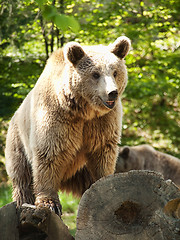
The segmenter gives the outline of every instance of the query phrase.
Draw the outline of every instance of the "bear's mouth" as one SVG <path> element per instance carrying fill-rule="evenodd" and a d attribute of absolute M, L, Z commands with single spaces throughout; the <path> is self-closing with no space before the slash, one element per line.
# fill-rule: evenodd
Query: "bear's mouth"
<path fill-rule="evenodd" d="M 105 101 L 107 102 L 103 101 L 102 101 L 104 105 L 110 109 L 112 109 L 114 107 L 115 103 L 115 101 Z"/>

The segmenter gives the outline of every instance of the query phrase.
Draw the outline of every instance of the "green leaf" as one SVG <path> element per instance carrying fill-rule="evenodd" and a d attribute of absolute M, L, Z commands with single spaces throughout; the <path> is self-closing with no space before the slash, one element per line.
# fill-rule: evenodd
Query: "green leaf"
<path fill-rule="evenodd" d="M 59 28 L 64 31 L 68 29 L 69 28 L 70 28 L 75 32 L 77 32 L 78 31 L 80 27 L 78 22 L 76 21 L 74 17 L 70 16 L 67 16 L 63 14 L 59 14 L 54 17 L 54 22 L 58 28 Z"/>
<path fill-rule="evenodd" d="M 64 31 L 67 30 L 68 26 L 66 16 L 61 14 L 57 14 L 59 15 L 56 15 L 54 19 L 54 23 L 55 23 L 57 27 Z"/>
<path fill-rule="evenodd" d="M 37 2 L 37 3 L 41 9 L 43 6 L 47 1 L 48 0 L 36 0 L 34 1 Z"/>
<path fill-rule="evenodd" d="M 47 19 L 48 20 L 53 20 L 56 15 L 58 15 L 57 9 L 53 6 L 45 5 L 43 10 L 42 13 L 43 17 Z"/>
<path fill-rule="evenodd" d="M 79 24 L 73 16 L 68 16 L 68 22 L 70 29 L 71 27 L 74 32 L 78 32 L 80 28 L 80 25 Z"/>

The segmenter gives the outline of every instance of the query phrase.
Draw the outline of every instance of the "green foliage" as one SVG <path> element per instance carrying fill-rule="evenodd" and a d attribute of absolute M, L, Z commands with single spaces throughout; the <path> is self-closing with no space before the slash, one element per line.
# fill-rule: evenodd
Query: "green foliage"
<path fill-rule="evenodd" d="M 11 186 L 10 186 L 6 184 L 1 184 L 0 189 L 0 207 L 1 207 L 12 201 L 12 193 Z"/>
<path fill-rule="evenodd" d="M 59 13 L 57 8 L 55 6 L 47 4 L 47 0 L 36 0 L 36 1 L 41 9 L 43 17 L 47 20 L 50 21 L 54 22 L 58 28 L 59 28 L 63 31 L 65 31 L 69 28 L 71 28 L 71 30 L 76 32 L 78 31 L 80 27 L 78 22 L 77 22 L 73 16 L 68 16 L 64 14 Z M 51 3 L 52 5 L 52 0 Z M 54 3 L 55 5 L 55 0 Z"/>
<path fill-rule="evenodd" d="M 68 194 L 60 192 L 59 195 L 60 201 L 62 205 L 62 210 L 63 212 L 62 219 L 67 226 L 69 227 L 70 233 L 74 236 L 75 236 L 76 228 L 76 219 L 79 202 L 79 199 L 75 198 L 72 194 Z"/>
<path fill-rule="evenodd" d="M 27 94 L 34 85 L 40 74 L 42 70 L 42 65 L 41 61 L 36 62 L 36 59 L 32 59 L 21 60 L 17 58 L 13 58 L 6 56 L 8 57 L 4 57 L 0 58 L 0 106 L 1 104 L 0 112 L 0 116 L 4 119 L 8 119 L 14 112 Z"/>
<path fill-rule="evenodd" d="M 76 211 L 77 206 L 79 202 L 79 199 L 72 197 L 74 196 L 70 193 L 71 194 L 67 194 L 64 192 L 65 193 L 60 192 L 59 195 L 60 202 L 61 202 L 63 207 L 63 211 L 65 211 L 67 213 L 72 213 Z"/>
<path fill-rule="evenodd" d="M 34 5 L 30 2 L 23 1 L 19 0 L 13 1 L 15 0 L 1 0 L 0 5 L 0 10 L 1 8 L 0 15 L 0 51 L 11 45 L 13 45 L 19 48 L 27 41 L 31 39 L 32 35 L 37 31 L 37 27 L 34 24 L 34 19 L 36 18 L 36 14 L 37 14 L 34 10 Z"/>
<path fill-rule="evenodd" d="M 70 27 L 73 31 L 78 32 L 79 28 L 80 28 L 78 22 L 74 19 L 75 18 L 71 16 L 67 16 L 62 14 L 60 15 L 56 15 L 54 19 L 54 23 L 57 24 L 55 25 L 64 31 L 68 29 Z"/>

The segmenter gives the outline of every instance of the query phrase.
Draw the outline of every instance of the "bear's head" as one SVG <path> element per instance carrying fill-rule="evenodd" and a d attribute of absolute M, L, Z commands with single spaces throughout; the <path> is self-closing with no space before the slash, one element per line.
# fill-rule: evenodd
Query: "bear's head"
<path fill-rule="evenodd" d="M 127 146 L 119 147 L 119 152 L 116 165 L 116 172 L 126 172 L 132 170 L 139 170 L 144 169 L 145 165 L 145 158 L 150 155 L 146 148 L 146 145 L 141 145 L 133 147 Z M 146 153 L 146 151 L 147 152 L 147 156 Z M 144 149 L 145 151 L 142 150 Z"/>
<path fill-rule="evenodd" d="M 68 64 L 69 83 L 69 87 L 71 91 L 76 99 L 80 98 L 85 100 L 94 110 L 103 114 L 106 113 L 115 107 L 116 103 L 123 92 L 126 86 L 127 82 L 127 74 L 126 67 L 124 61 L 125 56 L 128 54 L 130 47 L 130 40 L 126 37 L 119 37 L 114 43 L 107 46 L 97 45 L 99 46 L 89 46 L 83 47 L 79 44 L 75 42 L 71 42 L 66 45 L 64 49 L 64 55 L 66 63 L 66 67 Z"/>
<path fill-rule="evenodd" d="M 132 148 L 128 146 L 123 146 L 125 147 L 119 147 L 119 152 L 117 161 L 116 166 L 116 173 L 122 172 L 126 172 L 132 170 L 137 170 L 141 168 L 141 162 L 139 158 L 138 157 L 137 152 L 132 149 Z"/>

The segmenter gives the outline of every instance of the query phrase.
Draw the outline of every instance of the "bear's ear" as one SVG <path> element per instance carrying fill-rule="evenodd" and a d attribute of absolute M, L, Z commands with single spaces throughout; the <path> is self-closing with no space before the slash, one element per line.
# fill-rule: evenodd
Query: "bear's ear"
<path fill-rule="evenodd" d="M 123 149 L 121 154 L 124 159 L 127 159 L 129 155 L 130 151 L 130 148 L 127 146 L 126 145 Z"/>
<path fill-rule="evenodd" d="M 115 42 L 114 43 L 110 45 L 110 51 L 115 54 L 118 58 L 122 59 L 128 54 L 131 44 L 131 43 L 130 39 L 124 36 L 120 36 L 122 37 L 117 38 Z"/>
<path fill-rule="evenodd" d="M 81 45 L 75 42 L 71 42 L 67 44 L 66 45 L 64 49 L 64 54 L 66 59 L 67 58 L 72 64 L 76 65 L 81 58 L 85 55 L 85 53 L 82 48 Z"/>

